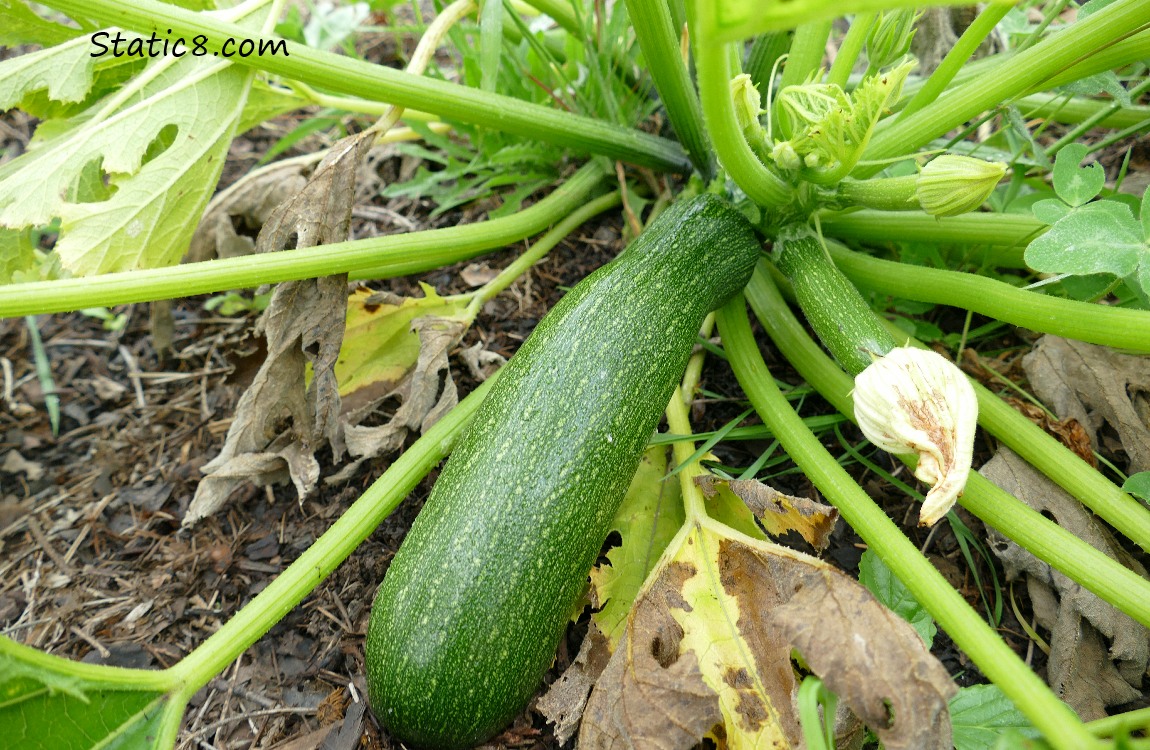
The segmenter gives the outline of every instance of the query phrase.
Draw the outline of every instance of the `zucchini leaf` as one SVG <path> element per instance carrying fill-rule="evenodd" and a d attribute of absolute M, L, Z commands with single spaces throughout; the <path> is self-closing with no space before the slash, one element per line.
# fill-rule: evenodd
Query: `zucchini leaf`
<path fill-rule="evenodd" d="M 622 637 L 628 614 L 644 581 L 666 547 L 684 522 L 684 514 L 679 482 L 675 479 L 664 481 L 668 470 L 667 445 L 648 447 L 613 523 L 612 532 L 621 535 L 621 544 L 607 552 L 606 561 L 592 570 L 591 579 L 594 595 L 599 608 L 592 616 L 613 649 Z"/>
<path fill-rule="evenodd" d="M 0 225 L 16 230 L 44 226 L 58 216 L 62 231 L 54 250 L 69 273 L 86 275 L 171 265 L 181 258 L 217 181 L 244 107 L 253 73 L 217 59 L 187 55 L 181 58 L 158 57 L 143 68 L 141 74 L 91 100 L 86 108 L 64 119 L 50 119 L 40 124 L 29 150 L 5 166 L 0 175 Z M 84 101 L 93 90 L 97 67 L 113 65 L 111 56 L 96 61 L 90 40 L 86 35 L 52 48 L 0 63 L 0 109 L 45 102 L 72 103 Z M 251 15 L 244 25 L 259 21 Z"/>
<path fill-rule="evenodd" d="M 956 690 L 944 667 L 928 652 L 916 632 L 851 578 L 822 561 L 770 543 L 751 538 L 706 517 L 684 526 L 644 585 L 629 616 L 625 637 L 613 654 L 590 699 L 582 723 L 579 746 L 588 748 L 640 746 L 693 747 L 721 724 L 726 748 L 802 748 L 801 726 L 795 708 L 799 681 L 791 656 L 794 651 L 888 747 L 949 750 L 952 736 L 946 702 Z M 853 733 L 854 727 L 841 726 L 842 732 Z"/>
<path fill-rule="evenodd" d="M 84 750 L 109 747 L 152 748 L 170 747 L 175 737 L 185 704 L 170 696 L 177 683 L 165 672 L 85 664 L 42 653 L 0 636 L 0 733 L 8 750 L 39 750 L 49 745 L 55 750 Z"/>

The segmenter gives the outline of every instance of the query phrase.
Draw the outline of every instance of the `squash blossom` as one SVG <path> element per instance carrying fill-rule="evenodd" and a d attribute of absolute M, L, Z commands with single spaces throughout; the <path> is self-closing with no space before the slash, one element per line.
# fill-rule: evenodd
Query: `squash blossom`
<path fill-rule="evenodd" d="M 931 526 L 947 513 L 962 493 L 971 467 L 973 443 L 977 421 L 977 400 L 973 388 L 959 368 L 934 351 L 899 346 L 873 362 L 856 377 L 853 396 L 857 421 L 865 436 L 877 446 L 893 454 L 917 454 L 919 461 L 914 473 L 917 478 L 932 486 L 920 510 L 920 525 Z"/>
<path fill-rule="evenodd" d="M 916 197 L 923 210 L 934 216 L 955 216 L 978 209 L 988 198 L 1005 173 L 1007 165 L 1001 162 L 989 162 L 977 158 L 958 155 L 944 154 L 934 159 L 923 168 L 916 181 Z"/>

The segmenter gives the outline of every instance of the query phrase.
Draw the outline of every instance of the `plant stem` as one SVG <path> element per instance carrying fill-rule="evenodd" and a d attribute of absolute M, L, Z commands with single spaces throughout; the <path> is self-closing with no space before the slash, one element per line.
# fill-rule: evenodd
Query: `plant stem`
<path fill-rule="evenodd" d="M 1065 146 L 1076 141 L 1092 128 L 1107 120 L 1109 117 L 1123 108 L 1121 102 L 1113 101 L 1110 107 L 1102 108 L 1083 120 L 1052 145 L 1048 146 L 1045 150 L 1047 157 L 1052 157 Z M 1143 93 L 1150 88 L 1150 78 L 1148 78 L 1129 91 L 1131 101 L 1138 101 Z M 1146 127 L 1150 122 L 1150 108 L 1144 108 L 1147 110 L 1142 121 L 1130 125 L 1127 127 Z"/>
<path fill-rule="evenodd" d="M 714 172 L 714 161 L 710 144 L 703 126 L 701 107 L 680 52 L 679 35 L 673 25 L 669 7 L 666 0 L 627 0 L 626 5 L 638 43 L 646 61 L 646 67 L 651 76 L 674 130 L 692 162 L 705 180 L 711 180 Z"/>
<path fill-rule="evenodd" d="M 916 266 L 878 259 L 849 250 L 834 242 L 828 244 L 832 258 L 840 270 L 856 284 L 882 293 L 905 299 L 960 307 L 1021 327 L 1087 342 L 1146 352 L 1150 350 L 1150 311 L 1112 307 L 1048 296 L 1041 293 L 1017 288 L 1003 282 L 973 274 Z"/>
<path fill-rule="evenodd" d="M 759 35 L 752 44 L 747 56 L 744 66 L 744 72 L 748 73 L 760 94 L 761 101 L 767 104 L 771 102 L 770 90 L 776 63 L 786 53 L 790 45 L 790 34 L 786 32 L 773 31 Z"/>
<path fill-rule="evenodd" d="M 989 74 L 963 84 L 928 107 L 896 121 L 875 134 L 864 155 L 865 160 L 881 160 L 913 152 L 924 144 L 986 111 L 1047 84 L 1061 72 L 1120 40 L 1133 35 L 1150 22 L 1150 4 L 1142 0 L 1118 0 L 1109 6 L 1025 51 L 1012 56 L 993 67 Z M 854 177 L 865 177 L 877 172 L 880 167 L 869 165 L 856 170 Z"/>
<path fill-rule="evenodd" d="M 895 241 L 926 242 L 939 245 L 953 244 L 1005 246 L 1023 248 L 1034 238 L 1047 230 L 1048 226 L 1029 215 L 993 213 L 971 213 L 953 217 L 933 217 L 920 212 L 916 213 L 861 210 L 850 212 L 823 212 L 819 214 L 819 222 L 825 235 L 843 239 L 884 243 Z"/>
<path fill-rule="evenodd" d="M 852 18 L 848 31 L 839 48 L 827 77 L 827 82 L 846 89 L 850 75 L 856 64 L 867 38 L 877 19 L 877 12 L 867 12 L 857 14 Z"/>
<path fill-rule="evenodd" d="M 807 22 L 797 27 L 794 32 L 787 60 L 784 66 L 780 87 L 804 84 L 806 80 L 819 71 L 826 49 L 827 41 L 833 26 L 833 17 L 823 20 Z"/>
<path fill-rule="evenodd" d="M 991 34 L 998 23 L 1014 6 L 1007 3 L 990 3 L 979 14 L 971 25 L 963 33 L 922 87 L 906 105 L 899 117 L 904 118 L 930 104 L 938 98 L 987 37 Z"/>
<path fill-rule="evenodd" d="M 695 38 L 697 79 L 704 118 L 720 163 L 731 178 L 751 199 L 763 206 L 782 206 L 791 199 L 791 188 L 758 160 L 745 139 L 736 119 L 729 84 L 731 76 L 728 46 L 708 39 Z M 695 7 L 700 13 L 704 10 L 701 3 Z M 697 34 L 698 24 L 691 29 Z"/>
<path fill-rule="evenodd" d="M 487 380 L 440 420 L 398 458 L 344 513 L 335 523 L 262 591 L 203 643 L 166 672 L 181 684 L 176 696 L 184 701 L 224 669 L 306 597 L 381 523 L 435 465 L 446 456 L 473 416 L 497 376 Z"/>
<path fill-rule="evenodd" d="M 836 507 L 843 517 L 986 676 L 998 685 L 1056 748 L 1080 750 L 1102 746 L 1072 713 L 979 616 L 853 480 L 805 426 L 777 388 L 759 354 L 752 335 L 741 295 L 719 310 L 719 324 L 734 373 L 762 419 L 778 437 L 785 450 Z M 765 278 L 760 269 L 755 277 Z"/>
<path fill-rule="evenodd" d="M 1058 526 L 976 473 L 971 473 L 964 492 L 959 501 L 967 510 L 1039 558 L 1144 625 L 1150 626 L 1150 583 L 1066 530 Z M 747 289 L 748 298 L 765 330 L 801 376 L 843 414 L 853 419 L 852 378 L 836 367 L 807 335 L 791 313 L 761 263 Z"/>
<path fill-rule="evenodd" d="M 584 166 L 549 196 L 517 214 L 480 223 L 270 253 L 161 268 L 7 286 L 0 298 L 0 317 L 71 310 L 174 298 L 348 272 L 352 278 L 387 278 L 429 270 L 463 260 L 537 233 L 583 204 L 599 189 L 608 169 L 598 159 Z"/>
<path fill-rule="evenodd" d="M 612 191 L 592 200 L 574 211 L 533 243 L 531 247 L 500 272 L 497 276 L 476 291 L 469 306 L 468 313 L 473 319 L 483 305 L 505 289 L 577 228 L 591 218 L 620 204 L 622 194 L 618 191 Z"/>
<path fill-rule="evenodd" d="M 1126 493 L 1057 440 L 981 384 L 972 379 L 978 402 L 980 426 L 1110 524 L 1145 551 L 1150 552 L 1150 509 Z M 906 335 L 890 322 L 886 324 L 892 335 Z M 911 338 L 908 343 L 919 348 L 928 349 L 926 345 Z"/>
<path fill-rule="evenodd" d="M 523 136 L 664 171 L 688 172 L 691 166 L 680 146 L 672 141 L 618 125 L 431 78 L 411 75 L 383 66 L 317 50 L 287 40 L 285 54 L 228 58 L 231 62 L 263 70 L 341 94 L 374 99 L 433 113 L 442 117 Z M 219 21 L 204 13 L 197 13 L 155 0 L 52 0 L 51 8 L 144 34 L 155 32 L 162 37 L 169 28 L 174 36 L 206 36 L 206 49 L 216 53 L 230 37 L 272 42 L 273 37 L 254 34 L 251 30 Z"/>
<path fill-rule="evenodd" d="M 1068 96 L 1062 93 L 1044 93 L 1024 97 L 1016 103 L 1026 118 L 1044 118 L 1064 123 L 1079 123 L 1094 116 L 1101 111 L 1107 112 L 1107 116 L 1097 123 L 1098 127 L 1119 128 L 1131 127 L 1150 119 L 1150 106 L 1134 104 L 1127 106 L 1111 100 L 1099 100 L 1076 96 Z"/>

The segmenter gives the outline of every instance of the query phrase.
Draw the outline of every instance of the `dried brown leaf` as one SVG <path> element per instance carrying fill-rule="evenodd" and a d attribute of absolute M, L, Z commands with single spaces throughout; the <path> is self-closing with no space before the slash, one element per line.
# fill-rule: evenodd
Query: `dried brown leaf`
<path fill-rule="evenodd" d="M 1040 340 L 1034 351 L 1024 357 L 1023 366 L 1037 395 L 1062 419 L 1073 418 L 1085 427 L 1096 450 L 1099 443 L 1097 430 L 1107 423 L 1118 433 L 1122 448 L 1129 456 L 1129 473 L 1150 470 L 1150 357 L 1122 354 L 1109 348 L 1047 335 Z"/>
<path fill-rule="evenodd" d="M 1070 418 L 1060 420 L 1053 418 L 1042 408 L 1032 403 L 1011 397 L 1004 399 L 1014 408 L 1055 438 L 1094 468 L 1098 467 L 1097 459 L 1094 453 L 1089 434 L 1078 420 Z"/>
<path fill-rule="evenodd" d="M 251 179 L 244 178 L 212 201 L 196 229 L 185 262 L 197 262 L 252 254 L 255 250 L 255 242 L 251 237 L 262 228 L 278 206 L 301 191 L 308 182 L 304 174 L 307 165 L 292 161 L 270 165 L 252 174 Z"/>
<path fill-rule="evenodd" d="M 327 442 L 338 460 L 344 450 L 338 386 L 334 372 L 343 337 L 347 295 L 346 274 L 320 278 L 279 284 L 260 322 L 266 336 L 268 354 L 249 389 L 242 396 L 220 454 L 203 467 L 204 475 L 183 522 L 187 526 L 218 509 L 238 486 L 246 481 L 267 485 L 289 476 L 301 498 L 313 491 L 320 471 L 313 453 Z M 307 247 L 346 240 L 355 196 L 356 173 L 375 136 L 368 132 L 345 138 L 330 150 L 300 193 L 275 208 L 256 241 L 258 252 L 273 252 L 291 246 Z M 310 363 L 313 375 L 310 385 L 305 386 L 305 365 Z"/>
<path fill-rule="evenodd" d="M 607 639 L 597 626 L 592 622 L 575 659 L 539 700 L 536 705 L 537 710 L 554 726 L 554 734 L 559 744 L 565 744 L 577 731 L 591 691 L 608 663 L 610 651 Z"/>
<path fill-rule="evenodd" d="M 1008 539 L 989 528 L 990 548 L 1002 560 L 1009 580 L 1025 577 L 1038 623 L 1051 632 L 1048 680 L 1062 699 L 1069 703 L 1085 721 L 1106 716 L 1105 707 L 1137 699 L 1150 658 L 1150 631 L 1126 615 Z M 998 454 L 979 471 L 987 478 L 1105 554 L 1146 577 L 1146 570 L 1120 547 L 1106 529 L 1078 501 L 1007 448 L 1000 448 Z"/>
<path fill-rule="evenodd" d="M 650 580 L 628 619 L 628 631 L 591 696 L 580 737 L 580 747 L 599 748 L 635 747 L 690 748 L 708 734 L 724 737 L 728 747 L 802 747 L 801 731 L 796 709 L 797 682 L 791 660 L 794 648 L 848 707 L 869 724 L 887 748 L 946 749 L 952 747 L 947 702 L 955 689 L 944 668 L 932 657 L 911 627 L 884 607 L 854 580 L 821 561 L 780 546 L 747 538 L 713 521 L 686 527 L 669 549 L 661 572 Z M 846 723 L 843 732 L 857 736 Z"/>

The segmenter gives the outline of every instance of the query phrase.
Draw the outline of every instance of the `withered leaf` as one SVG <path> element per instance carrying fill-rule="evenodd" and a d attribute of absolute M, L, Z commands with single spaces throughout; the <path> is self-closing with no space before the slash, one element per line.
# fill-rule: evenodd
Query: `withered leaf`
<path fill-rule="evenodd" d="M 203 467 L 204 476 L 182 523 L 186 526 L 218 509 L 237 486 L 247 480 L 266 485 L 289 476 L 301 498 L 313 491 L 319 474 L 313 453 L 327 442 L 338 460 L 344 452 L 339 393 L 334 368 L 342 342 L 346 309 L 346 274 L 279 284 L 260 322 L 267 340 L 268 355 L 248 390 L 242 396 L 221 453 Z M 290 246 L 307 247 L 347 240 L 355 192 L 356 173 L 375 136 L 367 131 L 341 140 L 325 156 L 302 191 L 276 207 L 262 229 L 256 243 L 258 252 L 274 252 Z M 305 385 L 305 365 L 310 363 L 313 375 L 310 385 Z"/>
<path fill-rule="evenodd" d="M 1135 700 L 1150 659 L 1150 632 L 1146 628 L 1005 537 L 988 528 L 990 547 L 1003 563 L 1009 580 L 1025 578 L 1038 623 L 1051 632 L 1048 680 L 1053 688 L 1085 721 L 1106 716 L 1105 707 Z M 979 472 L 993 482 L 1115 560 L 1146 577 L 1146 570 L 1120 547 L 1106 529 L 1076 499 L 1004 446 Z"/>
<path fill-rule="evenodd" d="M 409 432 L 421 432 L 429 428 L 458 402 L 458 393 L 449 371 L 448 354 L 461 338 L 467 327 L 464 321 L 428 316 L 413 319 L 412 326 L 419 338 L 419 352 L 415 367 L 397 389 L 380 400 L 398 396 L 402 401 L 401 406 L 386 424 L 376 427 L 368 427 L 347 423 L 344 429 L 349 454 L 357 458 L 370 457 L 398 450 Z"/>
<path fill-rule="evenodd" d="M 1105 347 L 1048 335 L 1041 338 L 1034 350 L 1023 358 L 1023 366 L 1037 395 L 1062 419 L 1073 418 L 1086 428 L 1094 447 L 1098 447 L 1098 428 L 1107 423 L 1119 434 L 1121 445 L 1130 458 L 1129 473 L 1150 470 L 1150 357 L 1123 354 Z"/>
<path fill-rule="evenodd" d="M 592 695 L 580 734 L 580 747 L 601 748 L 643 747 L 690 748 L 708 734 L 722 737 L 729 748 L 802 748 L 802 735 L 795 707 L 798 686 L 790 656 L 793 648 L 871 728 L 888 748 L 945 749 L 951 748 L 947 700 L 956 688 L 911 627 L 880 604 L 859 583 L 819 560 L 770 543 L 748 538 L 710 519 L 686 525 L 667 550 L 662 568 L 648 580 L 629 617 L 627 631 Z"/>
<path fill-rule="evenodd" d="M 610 649 L 606 638 L 593 621 L 575 659 L 539 700 L 536 705 L 537 710 L 554 726 L 555 737 L 560 744 L 566 744 L 577 730 L 592 689 L 605 668 L 610 657 Z"/>
<path fill-rule="evenodd" d="M 753 480 L 731 480 L 725 483 L 735 494 L 741 498 L 772 536 L 779 537 L 792 530 L 796 531 L 819 552 L 827 547 L 839 515 L 836 508 L 807 498 L 792 496 L 782 493 L 763 483 Z"/>
<path fill-rule="evenodd" d="M 1094 468 L 1099 467 L 1094 452 L 1089 434 L 1078 420 L 1073 418 L 1059 419 L 1052 418 L 1045 410 L 1035 404 L 1012 397 L 1004 399 L 1015 409 L 1055 438 Z"/>

